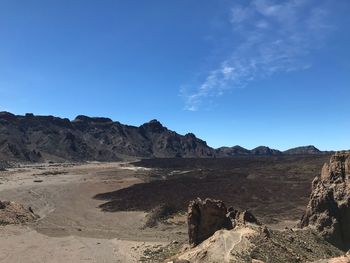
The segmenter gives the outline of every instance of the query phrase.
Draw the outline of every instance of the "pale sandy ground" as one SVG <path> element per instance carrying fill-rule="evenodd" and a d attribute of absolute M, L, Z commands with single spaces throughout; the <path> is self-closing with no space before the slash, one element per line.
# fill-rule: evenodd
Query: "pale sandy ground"
<path fill-rule="evenodd" d="M 0 226 L 0 262 L 138 262 L 145 249 L 167 244 L 172 241 L 184 239 L 186 230 L 185 226 L 161 226 L 157 228 L 140 230 L 144 224 L 146 213 L 141 211 L 131 212 L 102 212 L 98 207 L 103 201 L 92 198 L 97 194 L 116 190 L 142 182 L 142 173 L 147 173 L 146 169 L 139 169 L 124 163 L 91 163 L 78 165 L 57 165 L 53 164 L 25 166 L 0 173 L 0 200 L 9 200 L 19 202 L 26 206 L 31 206 L 40 217 L 38 221 L 27 225 L 17 226 Z M 60 174 L 43 174 L 48 172 L 64 172 Z M 43 182 L 33 182 L 38 180 Z"/>

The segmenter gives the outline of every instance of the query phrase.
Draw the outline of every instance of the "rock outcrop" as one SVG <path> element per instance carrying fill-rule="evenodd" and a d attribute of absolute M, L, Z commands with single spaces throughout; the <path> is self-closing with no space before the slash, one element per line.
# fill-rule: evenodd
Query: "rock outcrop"
<path fill-rule="evenodd" d="M 227 209 L 223 202 L 219 200 L 208 199 L 202 200 L 199 197 L 195 200 L 190 202 L 188 209 L 188 227 L 189 241 L 190 245 L 195 246 L 197 245 L 211 236 L 218 230 L 223 229 L 232 229 L 232 224 L 230 220 L 227 216 Z"/>
<path fill-rule="evenodd" d="M 34 220 L 38 218 L 38 216 L 34 214 L 34 213 L 31 208 L 26 208 L 22 205 L 14 202 L 4 201 L 0 201 L 0 225 L 15 224 L 17 224 L 29 222 Z"/>
<path fill-rule="evenodd" d="M 316 177 L 312 183 L 312 191 L 309 203 L 300 223 L 300 227 L 310 226 L 314 228 L 328 241 L 341 249 L 346 250 L 350 248 L 350 164 L 350 152 L 338 152 L 333 155 L 328 163 L 324 164 L 321 175 Z"/>
<path fill-rule="evenodd" d="M 220 200 L 208 199 L 202 200 L 198 198 L 190 202 L 188 209 L 188 226 L 189 242 L 191 246 L 195 246 L 199 244 L 214 234 L 217 230 L 223 229 L 230 230 L 237 226 L 241 226 L 249 223 L 257 225 L 261 225 L 260 224 L 253 214 L 248 211 L 240 211 L 235 209 L 231 207 L 227 209 L 224 203 Z"/>

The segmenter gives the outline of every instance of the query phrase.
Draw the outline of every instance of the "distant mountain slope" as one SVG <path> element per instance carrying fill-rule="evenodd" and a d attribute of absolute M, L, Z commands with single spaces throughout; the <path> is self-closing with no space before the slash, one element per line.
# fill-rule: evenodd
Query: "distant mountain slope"
<path fill-rule="evenodd" d="M 36 116 L 32 114 L 26 114 L 25 116 L 15 115 L 8 112 L 0 112 L 0 160 L 7 161 L 62 161 L 66 160 L 73 161 L 85 161 L 89 160 L 104 161 L 110 161 L 123 159 L 127 157 L 142 157 L 147 158 L 164 157 L 230 157 L 240 155 L 270 155 L 293 154 L 314 154 L 323 153 L 314 148 L 300 147 L 283 152 L 262 146 L 249 150 L 239 146 L 229 147 L 223 147 L 216 149 L 209 147 L 206 142 L 198 138 L 192 133 L 181 135 L 164 127 L 158 120 L 153 120 L 138 127 L 121 124 L 108 118 L 90 117 L 79 115 L 72 122 L 68 119 L 51 116 Z"/>
<path fill-rule="evenodd" d="M 70 160 L 79 161 L 90 160 L 107 161 L 118 160 L 126 156 L 147 157 L 210 157 L 214 156 L 215 151 L 206 144 L 206 142 L 197 138 L 192 134 L 180 135 L 175 132 L 169 130 L 156 120 L 153 120 L 138 127 L 124 125 L 118 122 L 114 122 L 107 118 L 92 118 L 85 116 L 78 116 L 72 121 L 51 116 L 35 116 L 31 114 L 24 116 L 19 116 L 6 112 L 0 112 L 0 159 L 7 160 L 37 161 L 46 160 Z"/>
<path fill-rule="evenodd" d="M 227 157 L 234 156 L 240 155 L 238 156 L 245 155 L 250 155 L 251 153 L 251 151 L 244 148 L 238 145 L 231 147 L 221 147 L 217 149 L 216 150 L 216 154 L 219 156 L 223 156 Z"/>
<path fill-rule="evenodd" d="M 314 146 L 310 145 L 311 146 L 302 146 L 294 148 L 289 149 L 285 151 L 281 151 L 264 146 L 260 146 L 255 148 L 251 150 L 246 149 L 240 146 L 226 147 L 221 147 L 216 150 L 216 155 L 219 157 L 242 156 L 246 155 L 261 156 L 267 156 L 290 155 L 312 155 L 327 154 L 331 154 L 335 152 L 331 151 L 321 151 Z"/>
<path fill-rule="evenodd" d="M 293 155 L 300 155 L 307 154 L 305 155 L 312 154 L 321 154 L 322 152 L 314 146 L 310 145 L 311 146 L 303 146 L 290 149 L 283 152 L 284 154 Z"/>
<path fill-rule="evenodd" d="M 260 146 L 258 147 L 257 147 L 251 150 L 251 154 L 254 155 L 281 155 L 282 153 L 281 151 L 264 146 Z"/>
<path fill-rule="evenodd" d="M 229 147 L 221 147 L 215 150 L 218 157 L 223 157 L 240 156 L 249 155 L 260 156 L 264 156 L 281 155 L 282 153 L 281 151 L 264 146 L 260 146 L 255 148 L 251 150 L 246 149 L 240 146 L 236 145 L 237 146 Z"/>

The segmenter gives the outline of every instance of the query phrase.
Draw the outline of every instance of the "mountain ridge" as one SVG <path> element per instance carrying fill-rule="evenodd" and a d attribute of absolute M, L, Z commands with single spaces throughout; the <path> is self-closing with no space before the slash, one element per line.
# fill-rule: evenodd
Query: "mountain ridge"
<path fill-rule="evenodd" d="M 28 113 L 24 115 L 17 115 L 3 111 L 0 115 L 0 159 L 7 161 L 30 161 L 34 162 L 47 161 L 114 161 L 123 159 L 127 157 L 150 158 L 170 158 L 174 157 L 199 158 L 229 157 L 239 155 L 272 155 L 295 154 L 320 154 L 324 153 L 313 146 L 298 147 L 282 152 L 265 146 L 261 146 L 248 150 L 240 146 L 213 148 L 207 145 L 205 141 L 198 138 L 192 133 L 182 135 L 163 126 L 159 121 L 154 119 L 139 126 L 126 125 L 106 117 L 92 117 L 81 115 L 72 120 L 49 115 L 45 116 Z"/>

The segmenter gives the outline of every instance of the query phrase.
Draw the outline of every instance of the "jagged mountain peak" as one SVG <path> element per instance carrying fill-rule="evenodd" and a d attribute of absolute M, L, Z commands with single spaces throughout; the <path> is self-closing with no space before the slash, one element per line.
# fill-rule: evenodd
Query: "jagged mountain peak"
<path fill-rule="evenodd" d="M 140 128 L 151 132 L 155 132 L 159 133 L 164 131 L 168 129 L 160 123 L 162 122 L 157 121 L 159 120 L 154 119 L 140 126 Z"/>
<path fill-rule="evenodd" d="M 184 135 L 186 136 L 184 137 L 190 138 L 197 139 L 197 138 L 194 133 L 188 133 Z"/>
<path fill-rule="evenodd" d="M 110 118 L 100 117 L 91 117 L 83 115 L 79 115 L 72 121 L 77 122 L 77 121 L 86 122 L 101 122 L 99 123 L 113 122 Z"/>

